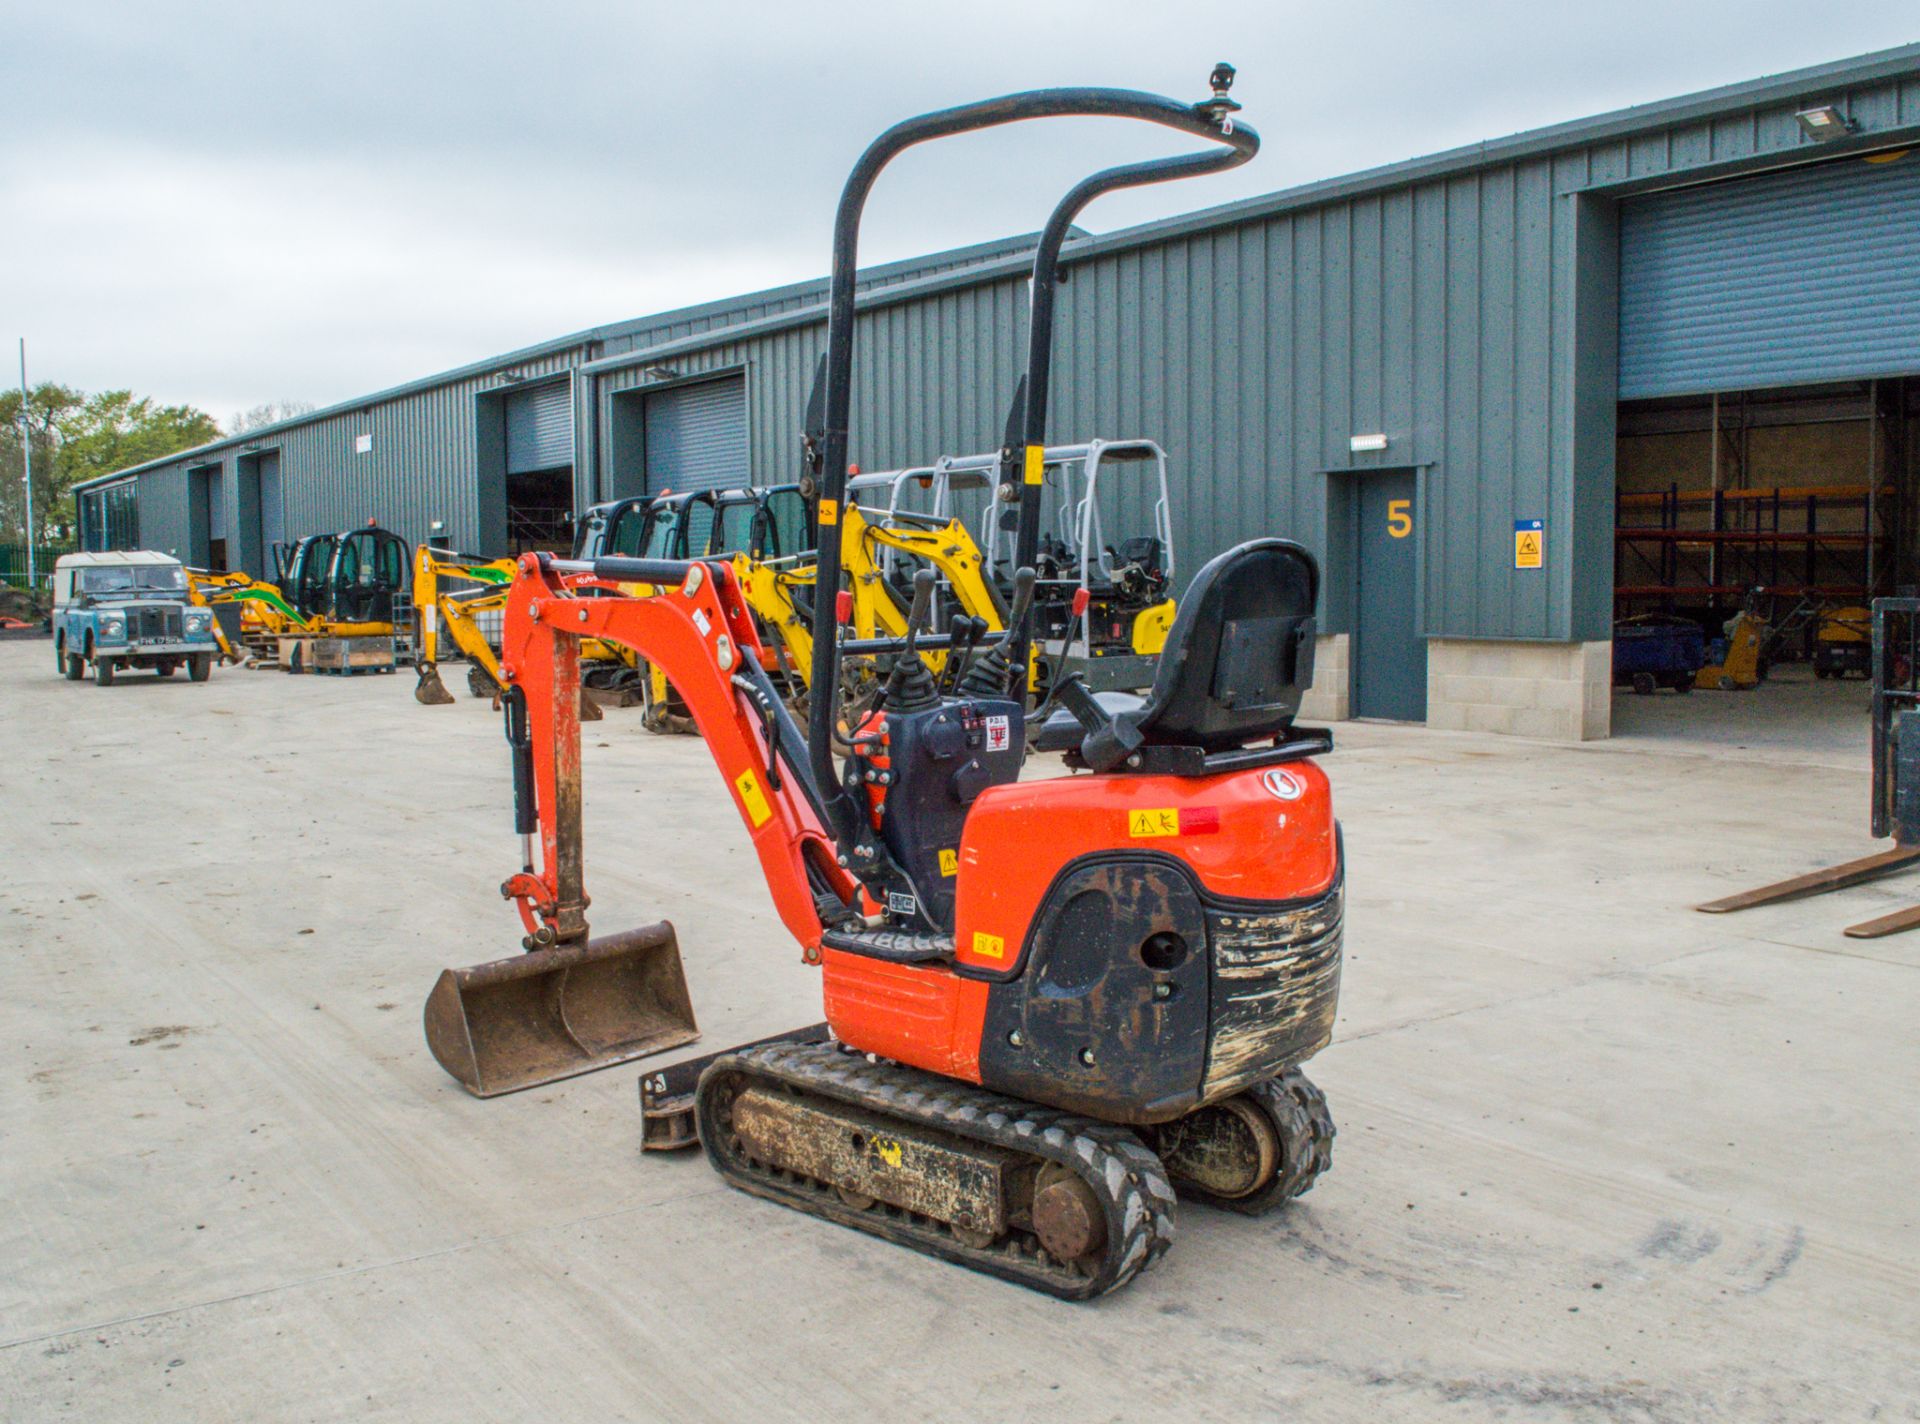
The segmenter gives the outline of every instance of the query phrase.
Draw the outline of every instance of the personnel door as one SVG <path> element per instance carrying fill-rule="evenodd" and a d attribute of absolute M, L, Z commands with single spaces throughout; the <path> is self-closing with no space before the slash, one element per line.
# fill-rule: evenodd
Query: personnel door
<path fill-rule="evenodd" d="M 1419 515 L 1415 472 L 1408 469 L 1364 476 L 1359 480 L 1356 533 L 1356 622 L 1354 638 L 1354 710 L 1355 716 L 1405 721 L 1426 720 L 1427 652 L 1419 625 L 1418 584 Z"/>

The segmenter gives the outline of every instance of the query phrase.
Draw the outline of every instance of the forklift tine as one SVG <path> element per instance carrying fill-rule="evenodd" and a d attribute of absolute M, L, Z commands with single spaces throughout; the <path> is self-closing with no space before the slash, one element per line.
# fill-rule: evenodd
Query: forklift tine
<path fill-rule="evenodd" d="M 1898 846 L 1890 850 L 1823 869 L 1696 906 L 1697 911 L 1714 914 L 1726 913 L 1847 888 L 1891 874 L 1920 859 L 1920 846 Z"/>
<path fill-rule="evenodd" d="M 1847 937 L 1859 939 L 1875 939 L 1903 932 L 1920 926 L 1920 906 L 1911 906 L 1867 921 L 1846 927 L 1844 933 Z"/>

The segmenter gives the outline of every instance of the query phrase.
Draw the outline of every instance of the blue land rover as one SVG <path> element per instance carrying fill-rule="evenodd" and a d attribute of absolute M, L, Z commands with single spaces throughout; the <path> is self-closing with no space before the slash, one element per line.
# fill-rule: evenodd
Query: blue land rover
<path fill-rule="evenodd" d="M 150 550 L 68 554 L 57 560 L 54 573 L 53 635 L 58 669 L 70 680 L 79 680 L 91 665 L 95 682 L 110 686 L 117 671 L 128 668 L 152 669 L 165 678 L 184 665 L 193 681 L 206 681 L 218 654 L 211 609 L 192 603 L 185 571 L 177 559 Z"/>

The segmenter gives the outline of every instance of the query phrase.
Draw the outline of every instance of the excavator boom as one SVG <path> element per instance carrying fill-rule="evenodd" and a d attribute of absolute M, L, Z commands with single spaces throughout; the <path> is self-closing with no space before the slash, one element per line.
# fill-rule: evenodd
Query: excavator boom
<path fill-rule="evenodd" d="M 758 857 L 777 910 L 808 960 L 817 962 L 825 907 L 861 906 L 860 888 L 834 861 L 798 730 L 764 671 L 755 623 L 728 563 L 607 558 L 577 563 L 528 554 L 507 596 L 501 665 L 510 685 L 507 730 L 515 767 L 516 827 L 523 839 L 523 867 L 501 889 L 520 911 L 527 954 L 444 974 L 430 999 L 424 1025 L 435 1057 L 477 1095 L 490 1096 L 610 1065 L 688 1041 L 696 1035 L 671 925 L 594 940 L 589 937 L 581 842 L 580 647 L 586 639 L 629 648 L 672 679 L 709 748 Z M 622 587 L 652 586 L 653 594 L 624 592 Z"/>

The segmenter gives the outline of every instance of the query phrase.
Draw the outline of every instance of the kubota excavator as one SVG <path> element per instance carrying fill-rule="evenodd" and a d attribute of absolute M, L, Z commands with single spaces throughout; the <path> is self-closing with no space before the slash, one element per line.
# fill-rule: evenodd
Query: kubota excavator
<path fill-rule="evenodd" d="M 1254 1213 L 1304 1192 L 1328 1165 L 1333 1128 L 1322 1097 L 1298 1068 L 1331 1038 L 1341 960 L 1342 854 L 1326 776 L 1311 759 L 1330 739 L 1293 723 L 1310 676 L 1318 569 L 1304 548 L 1279 538 L 1256 538 L 1209 561 L 1185 593 L 1149 694 L 1095 696 L 1074 676 L 1058 679 L 1035 744 L 1062 750 L 1075 776 L 1019 781 L 1051 325 L 1059 245 L 1074 215 L 1102 192 L 1234 167 L 1256 152 L 1257 135 L 1235 122 L 1226 65 L 1199 104 L 1110 89 L 1038 90 L 899 123 L 868 147 L 845 187 L 835 224 L 824 423 L 809 433 L 806 487 L 822 531 L 809 730 L 803 734 L 770 687 L 754 622 L 730 566 L 720 561 L 524 556 L 508 597 L 503 656 L 523 867 L 502 886 L 526 926 L 525 955 L 442 975 L 426 1007 L 427 1040 L 441 1063 L 477 1094 L 507 1091 L 686 1042 L 695 1032 L 671 926 L 591 940 L 582 875 L 578 644 L 589 636 L 624 643 L 666 667 L 705 736 L 787 927 L 822 974 L 829 1041 L 811 1030 L 715 1055 L 700 1074 L 691 1107 L 709 1163 L 737 1188 L 1065 1298 L 1091 1298 L 1127 1282 L 1171 1244 L 1174 1191 Z M 1067 115 L 1141 118 L 1223 147 L 1114 168 L 1085 179 L 1053 210 L 1034 257 L 1024 437 L 1001 474 L 1025 516 L 1009 624 L 943 694 L 914 653 L 931 611 L 932 571 L 917 572 L 910 622 L 880 705 L 844 733 L 835 724 L 841 642 L 837 527 L 848 469 L 858 223 L 870 187 L 888 160 L 915 143 L 1027 119 Z"/>

